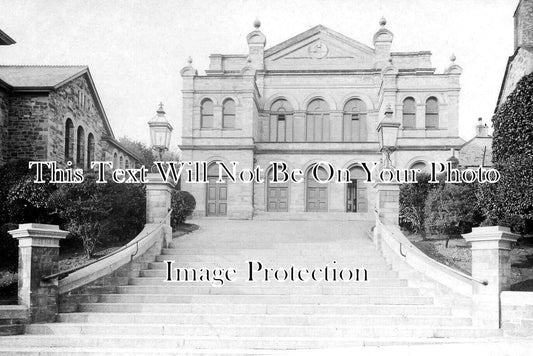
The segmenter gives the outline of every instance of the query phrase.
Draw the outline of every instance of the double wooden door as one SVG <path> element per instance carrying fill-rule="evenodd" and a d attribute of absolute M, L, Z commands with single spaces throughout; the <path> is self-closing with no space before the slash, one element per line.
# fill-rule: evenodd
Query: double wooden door
<path fill-rule="evenodd" d="M 207 196 L 207 205 L 206 210 L 207 216 L 223 216 L 227 215 L 227 179 L 225 183 L 216 183 L 218 177 L 208 177 Z"/>

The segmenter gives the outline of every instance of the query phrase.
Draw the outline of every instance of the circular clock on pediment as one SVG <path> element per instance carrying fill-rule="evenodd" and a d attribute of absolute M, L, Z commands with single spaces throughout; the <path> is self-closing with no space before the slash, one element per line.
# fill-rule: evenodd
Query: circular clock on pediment
<path fill-rule="evenodd" d="M 311 57 L 317 59 L 321 59 L 326 57 L 328 53 L 328 48 L 325 43 L 324 43 L 320 41 L 314 43 L 309 46 L 308 50 Z"/>

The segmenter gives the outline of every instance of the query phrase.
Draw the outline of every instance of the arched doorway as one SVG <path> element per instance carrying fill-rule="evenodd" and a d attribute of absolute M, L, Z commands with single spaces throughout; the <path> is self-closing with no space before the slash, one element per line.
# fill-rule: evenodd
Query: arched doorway
<path fill-rule="evenodd" d="M 272 183 L 273 169 L 270 169 L 268 173 L 267 184 L 267 211 L 272 212 L 288 212 L 288 203 L 289 187 L 288 182 L 280 183 Z"/>
<path fill-rule="evenodd" d="M 350 173 L 350 181 L 347 185 L 346 204 L 346 212 L 368 212 L 367 185 L 365 182 L 366 176 L 365 171 L 361 167 L 357 166 L 353 166 L 349 169 Z"/>
<path fill-rule="evenodd" d="M 208 166 L 207 173 L 208 182 L 207 186 L 206 203 L 206 216 L 227 216 L 227 177 L 225 173 L 223 175 L 224 183 L 217 183 L 219 176 L 219 165 L 214 162 Z"/>
<path fill-rule="evenodd" d="M 307 186 L 306 189 L 306 211 L 311 212 L 323 212 L 328 211 L 328 184 L 318 182 L 313 176 L 314 165 L 308 171 L 306 177 Z M 325 169 L 321 167 L 318 167 L 317 172 L 317 177 L 323 180 L 325 180 L 329 177 Z"/>

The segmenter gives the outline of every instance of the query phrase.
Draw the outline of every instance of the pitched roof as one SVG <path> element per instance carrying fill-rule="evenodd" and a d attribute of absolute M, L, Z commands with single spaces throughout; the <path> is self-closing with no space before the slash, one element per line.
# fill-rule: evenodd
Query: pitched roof
<path fill-rule="evenodd" d="M 75 78 L 88 71 L 88 66 L 50 66 L 0 65 L 0 79 L 15 89 L 54 89 Z"/>
<path fill-rule="evenodd" d="M 4 32 L 1 29 L 0 32 L 0 45 L 10 45 L 16 43 L 13 39 Z"/>
<path fill-rule="evenodd" d="M 297 43 L 317 34 L 322 33 L 326 34 L 343 42 L 350 46 L 357 48 L 362 51 L 370 54 L 374 52 L 372 48 L 357 41 L 333 30 L 325 26 L 321 25 L 318 25 L 293 37 L 264 51 L 264 56 L 267 57 L 272 55 Z"/>

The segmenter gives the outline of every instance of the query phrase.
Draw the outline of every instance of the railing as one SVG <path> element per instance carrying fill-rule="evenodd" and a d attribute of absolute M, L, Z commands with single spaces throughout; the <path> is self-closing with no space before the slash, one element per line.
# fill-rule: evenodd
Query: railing
<path fill-rule="evenodd" d="M 138 252 L 138 244 L 162 226 L 166 221 L 170 215 L 173 209 L 169 209 L 169 211 L 165 217 L 155 226 L 152 229 L 141 236 L 137 236 L 136 238 L 125 245 L 109 254 L 97 259 L 76 267 L 50 275 L 40 278 L 44 281 L 48 281 L 56 278 L 60 279 L 65 277 L 77 271 L 87 267 L 91 265 L 109 258 L 121 252 L 134 245 L 136 245 L 136 250 L 130 257 L 132 261 Z"/>
<path fill-rule="evenodd" d="M 398 245 L 396 253 L 411 266 L 413 261 L 409 261 L 411 256 L 421 258 L 424 265 L 431 268 L 440 270 L 440 271 L 464 280 L 464 279 L 483 285 L 488 285 L 488 281 L 477 279 L 465 273 L 459 271 L 453 268 L 435 260 L 424 253 L 411 243 L 395 225 L 385 219 L 381 218 L 377 210 L 375 210 L 377 223 L 381 224 L 386 229 L 388 234 Z M 394 247 L 388 244 L 388 247 L 394 250 Z"/>

